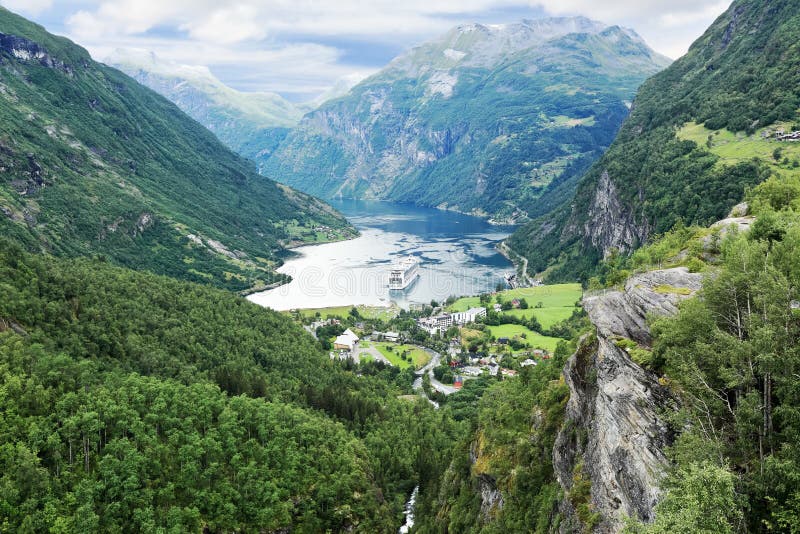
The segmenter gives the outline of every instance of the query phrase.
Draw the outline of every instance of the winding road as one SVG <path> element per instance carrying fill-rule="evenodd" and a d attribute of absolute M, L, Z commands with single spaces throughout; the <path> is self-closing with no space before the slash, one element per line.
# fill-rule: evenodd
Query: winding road
<path fill-rule="evenodd" d="M 426 373 L 429 375 L 431 386 L 438 391 L 446 395 L 449 395 L 454 393 L 458 390 L 451 386 L 446 385 L 437 380 L 434 376 L 433 369 L 441 364 L 442 354 L 425 347 L 418 347 L 425 351 L 431 356 L 431 360 L 426 365 L 415 372 L 418 378 L 414 382 L 413 386 L 415 390 L 422 391 L 422 381 L 423 377 Z"/>

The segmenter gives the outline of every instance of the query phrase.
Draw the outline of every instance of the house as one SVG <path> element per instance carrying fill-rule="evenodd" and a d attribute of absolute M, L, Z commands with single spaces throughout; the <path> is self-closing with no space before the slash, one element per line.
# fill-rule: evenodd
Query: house
<path fill-rule="evenodd" d="M 777 140 L 782 141 L 800 141 L 800 131 L 793 131 L 793 132 L 782 134 L 776 132 Z"/>
<path fill-rule="evenodd" d="M 454 376 L 453 387 L 457 389 L 461 389 L 463 385 L 463 380 L 464 380 L 463 376 L 459 375 L 455 375 L 457 376 Z"/>
<path fill-rule="evenodd" d="M 480 376 L 483 372 L 480 368 L 472 366 L 467 366 L 462 368 L 462 372 L 464 375 L 475 376 Z"/>
<path fill-rule="evenodd" d="M 517 371 L 503 368 L 501 371 L 502 375 L 505 376 L 513 377 L 517 375 L 518 373 Z"/>
<path fill-rule="evenodd" d="M 534 357 L 543 358 L 545 354 L 545 352 L 541 349 L 534 349 L 533 352 Z"/>
<path fill-rule="evenodd" d="M 498 313 L 502 310 L 502 306 L 499 304 L 497 303 L 493 305 L 493 310 Z"/>
<path fill-rule="evenodd" d="M 384 332 L 383 337 L 386 341 L 393 342 L 398 342 L 400 335 L 398 332 L 394 332 L 390 331 L 385 333 Z"/>
<path fill-rule="evenodd" d="M 515 298 L 511 302 L 513 308 L 519 308 L 521 303 L 520 300 Z"/>
<path fill-rule="evenodd" d="M 501 337 L 497 339 L 497 341 L 499 344 L 506 345 L 509 343 L 509 338 L 507 337 Z"/>
<path fill-rule="evenodd" d="M 359 340 L 358 336 L 348 328 L 345 332 L 336 338 L 333 345 L 335 350 L 343 350 L 352 351 L 355 347 Z"/>
<path fill-rule="evenodd" d="M 536 366 L 537 362 L 529 358 L 525 360 L 521 362 L 520 361 L 520 366 L 523 367 L 532 366 Z"/>

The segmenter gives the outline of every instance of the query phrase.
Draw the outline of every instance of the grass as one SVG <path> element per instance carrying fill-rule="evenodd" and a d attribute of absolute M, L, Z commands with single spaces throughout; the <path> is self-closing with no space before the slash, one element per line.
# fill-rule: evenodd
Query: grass
<path fill-rule="evenodd" d="M 354 306 L 346 306 L 321 308 L 310 308 L 297 310 L 301 316 L 311 318 L 315 317 L 317 313 L 320 313 L 320 318 L 325 319 L 335 317 L 347 317 Z M 360 316 L 366 319 L 377 319 L 387 321 L 397 316 L 399 309 L 395 307 L 383 307 L 358 305 L 360 306 L 355 306 L 359 312 Z"/>
<path fill-rule="evenodd" d="M 707 128 L 701 124 L 690 122 L 685 124 L 676 132 L 679 138 L 696 142 L 700 147 L 705 147 L 720 158 L 718 165 L 732 165 L 757 158 L 768 164 L 776 171 L 786 174 L 800 176 L 800 167 L 793 167 L 793 161 L 800 161 L 800 142 L 780 142 L 770 138 L 765 138 L 761 135 L 766 131 L 773 131 L 780 127 L 788 132 L 792 128 L 792 123 L 782 123 L 758 130 L 753 135 L 749 136 L 742 132 L 734 133 L 726 129 L 714 131 Z M 781 149 L 780 161 L 776 161 L 772 154 L 777 148 Z M 711 140 L 710 146 L 708 145 L 709 135 Z M 789 161 L 784 164 L 784 158 Z"/>
<path fill-rule="evenodd" d="M 531 307 L 535 306 L 538 302 L 542 302 L 543 308 L 566 307 L 574 308 L 577 301 L 581 298 L 582 292 L 580 284 L 558 284 L 527 288 L 521 288 L 502 291 L 497 294 L 505 301 L 512 300 L 516 298 L 525 298 Z M 464 311 L 472 307 L 481 306 L 479 296 L 460 298 L 449 307 L 450 311 Z M 493 299 L 492 304 L 497 300 Z"/>
<path fill-rule="evenodd" d="M 533 308 L 529 308 L 524 310 L 520 309 L 515 309 L 504 312 L 506 314 L 518 317 L 529 318 L 535 316 L 544 329 L 548 329 L 555 324 L 567 319 L 571 316 L 576 307 L 572 306 L 570 307 Z"/>
<path fill-rule="evenodd" d="M 544 336 L 533 331 L 522 325 L 507 324 L 505 325 L 487 327 L 493 336 L 498 339 L 504 337 L 511 339 L 517 337 L 522 341 L 531 345 L 532 349 L 540 348 L 552 353 L 561 339 L 559 338 Z"/>
<path fill-rule="evenodd" d="M 502 312 L 510 315 L 527 318 L 535 316 L 543 328 L 549 328 L 555 324 L 570 317 L 573 311 L 577 309 L 575 305 L 582 295 L 582 290 L 580 284 L 558 284 L 527 288 L 519 288 L 499 292 L 489 305 L 496 303 L 499 296 L 502 301 L 507 301 L 524 298 L 530 306 L 528 309 L 515 309 Z M 479 297 L 465 297 L 458 300 L 449 307 L 449 311 L 463 311 L 471 307 L 481 306 Z M 535 308 L 540 302 L 542 307 Z"/>
<path fill-rule="evenodd" d="M 678 295 L 687 296 L 691 294 L 692 290 L 688 288 L 684 287 L 677 287 L 665 284 L 662 284 L 655 287 L 654 290 L 656 293 L 665 294 L 674 294 Z"/>
<path fill-rule="evenodd" d="M 413 365 L 416 370 L 426 365 L 430 360 L 430 355 L 425 351 L 413 345 L 404 345 L 382 342 L 376 342 L 374 345 L 382 355 L 394 365 L 401 369 L 405 369 Z M 401 359 L 400 354 L 408 351 L 412 361 L 405 360 Z"/>

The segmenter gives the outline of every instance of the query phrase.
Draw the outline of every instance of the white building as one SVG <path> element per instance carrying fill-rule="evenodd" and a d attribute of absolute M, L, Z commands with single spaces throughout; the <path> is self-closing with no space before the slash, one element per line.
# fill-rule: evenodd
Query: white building
<path fill-rule="evenodd" d="M 424 318 L 418 320 L 418 325 L 431 334 L 438 332 L 443 333 L 454 324 L 453 315 L 446 313 L 435 316 Z"/>
<path fill-rule="evenodd" d="M 341 350 L 345 350 L 352 351 L 355 346 L 359 340 L 358 336 L 348 328 L 345 332 L 336 338 L 334 342 L 334 349 Z"/>
<path fill-rule="evenodd" d="M 392 342 L 397 342 L 399 339 L 399 333 L 395 332 L 388 331 L 383 334 L 383 338 L 387 341 Z"/>
<path fill-rule="evenodd" d="M 474 307 L 462 312 L 456 312 L 451 315 L 453 322 L 458 325 L 462 325 L 475 322 L 480 317 L 485 317 L 487 312 L 486 308 L 482 307 Z"/>

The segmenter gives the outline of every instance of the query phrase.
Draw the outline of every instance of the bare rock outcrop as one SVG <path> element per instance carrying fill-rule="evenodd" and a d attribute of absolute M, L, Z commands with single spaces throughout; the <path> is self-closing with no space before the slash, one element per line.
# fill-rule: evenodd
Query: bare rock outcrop
<path fill-rule="evenodd" d="M 660 495 L 660 482 L 667 461 L 663 450 L 674 439 L 659 413 L 676 404 L 668 389 L 659 384 L 657 377 L 634 362 L 626 350 L 615 341 L 625 337 L 646 348 L 652 340 L 646 323 L 648 316 L 674 314 L 680 301 L 700 290 L 702 277 L 682 267 L 645 273 L 631 277 L 622 291 L 609 291 L 585 297 L 583 304 L 596 328 L 596 336 L 583 340 L 580 348 L 565 364 L 564 376 L 570 390 L 565 423 L 558 435 L 553 454 L 557 477 L 567 496 L 560 510 L 565 519 L 560 526 L 561 532 L 572 532 L 590 527 L 594 532 L 610 533 L 622 530 L 624 516 L 636 516 L 645 521 L 652 520 L 654 507 Z M 571 490 L 577 477 L 591 481 L 590 495 L 581 497 Z M 578 510 L 581 505 L 595 515 L 587 526 L 585 511 L 582 518 Z"/>

